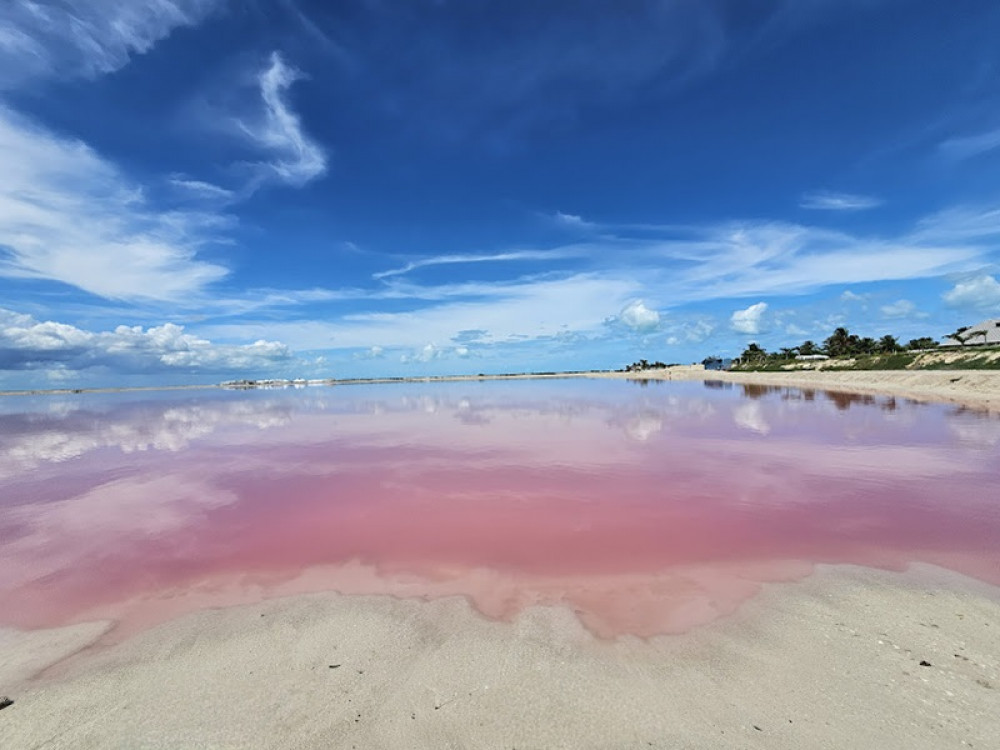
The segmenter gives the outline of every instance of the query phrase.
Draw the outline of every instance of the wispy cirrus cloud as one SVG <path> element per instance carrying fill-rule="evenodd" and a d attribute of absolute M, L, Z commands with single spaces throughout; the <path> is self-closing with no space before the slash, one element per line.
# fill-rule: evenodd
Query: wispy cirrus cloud
<path fill-rule="evenodd" d="M 608 310 L 621 310 L 635 297 L 640 285 L 633 279 L 607 274 L 577 274 L 560 279 L 529 279 L 503 284 L 477 285 L 475 298 L 464 294 L 456 298 L 444 289 L 430 304 L 419 301 L 409 311 L 380 311 L 375 301 L 372 311 L 347 314 L 331 320 L 248 321 L 208 325 L 201 328 L 203 335 L 227 339 L 266 338 L 282 340 L 297 350 L 322 349 L 367 349 L 374 345 L 387 349 L 400 347 L 419 351 L 430 341 L 472 343 L 466 333 L 476 330 L 475 342 L 481 344 L 542 339 L 569 333 L 604 331 Z"/>
<path fill-rule="evenodd" d="M 169 178 L 168 183 L 181 198 L 224 205 L 231 203 L 237 198 L 237 192 L 206 181 L 189 178 L 183 175 L 175 174 Z"/>
<path fill-rule="evenodd" d="M 800 208 L 812 210 L 843 211 L 855 211 L 871 209 L 883 204 L 882 200 L 872 196 L 826 191 L 816 191 L 802 195 L 799 204 Z"/>
<path fill-rule="evenodd" d="M 11 88 L 26 84 L 35 79 L 53 77 L 78 77 L 91 78 L 123 68 L 134 55 L 144 54 L 176 28 L 198 24 L 215 10 L 223 6 L 223 0 L 61 0 L 57 2 L 39 2 L 32 0 L 5 0 L 0 6 L 0 88 Z"/>
<path fill-rule="evenodd" d="M 235 118 L 234 122 L 239 133 L 267 157 L 254 164 L 255 177 L 250 189 L 263 182 L 275 181 L 296 187 L 300 187 L 325 173 L 327 168 L 327 159 L 324 149 L 304 132 L 300 119 L 287 102 L 287 92 L 293 83 L 303 77 L 301 72 L 287 64 L 280 53 L 273 52 L 267 65 L 256 77 L 260 103 L 251 113 Z"/>
<path fill-rule="evenodd" d="M 148 203 L 141 188 L 126 177 L 118 168 L 82 143 L 56 135 L 0 106 L 0 153 L 4 167 L 4 177 L 0 182 L 0 277 L 57 281 L 107 299 L 173 302 L 197 296 L 209 285 L 228 275 L 226 267 L 200 259 L 197 252 L 232 224 L 232 219 L 223 214 L 193 210 L 158 210 Z"/>
<path fill-rule="evenodd" d="M 646 229 L 635 236 L 603 235 L 591 242 L 555 247 L 544 256 L 570 258 L 568 269 L 525 276 L 525 266 L 510 262 L 508 279 L 480 282 L 419 283 L 383 275 L 380 287 L 342 291 L 348 298 L 365 300 L 367 310 L 321 320 L 248 321 L 206 326 L 205 335 L 280 339 L 300 350 L 333 348 L 364 349 L 371 347 L 421 349 L 429 342 L 453 341 L 467 329 L 478 329 L 477 344 L 541 341 L 557 336 L 609 337 L 609 319 L 638 330 L 653 327 L 655 310 L 636 300 L 655 298 L 666 311 L 692 303 L 755 297 L 759 300 L 730 317 L 729 328 L 738 333 L 763 333 L 769 297 L 806 294 L 825 287 L 934 277 L 952 273 L 967 273 L 981 267 L 991 251 L 990 239 L 994 231 L 989 209 L 957 210 L 921 221 L 913 231 L 887 237 L 854 234 L 783 222 L 735 222 L 716 225 Z M 467 263 L 507 258 L 508 253 L 489 256 L 443 256 L 419 259 L 397 270 L 397 277 L 427 262 Z M 667 329 L 675 343 L 687 339 Z"/>
<path fill-rule="evenodd" d="M 881 306 L 880 311 L 883 316 L 890 318 L 901 318 L 926 317 L 926 314 L 919 312 L 916 305 L 912 301 L 905 299 L 901 299 L 894 302 Z"/>
<path fill-rule="evenodd" d="M 579 255 L 581 251 L 570 248 L 560 248 L 553 250 L 515 250 L 501 253 L 485 254 L 460 254 L 442 255 L 422 258 L 409 262 L 402 266 L 373 274 L 373 278 L 377 280 L 406 274 L 417 269 L 435 266 L 465 264 L 498 263 L 520 261 L 545 261 L 562 259 Z"/>
<path fill-rule="evenodd" d="M 949 159 L 957 161 L 968 159 L 1000 148 L 1000 128 L 971 135 L 952 137 L 942 142 L 938 148 L 941 155 Z"/>

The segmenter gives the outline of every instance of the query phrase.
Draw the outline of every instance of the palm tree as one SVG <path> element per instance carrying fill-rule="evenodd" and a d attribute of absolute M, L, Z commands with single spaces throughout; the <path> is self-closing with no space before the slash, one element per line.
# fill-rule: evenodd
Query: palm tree
<path fill-rule="evenodd" d="M 883 353 L 894 353 L 898 351 L 902 348 L 895 337 L 891 335 L 883 335 L 878 342 L 878 350 Z"/>
<path fill-rule="evenodd" d="M 831 336 L 825 340 L 824 345 L 827 354 L 833 357 L 848 355 L 851 351 L 852 338 L 848 331 L 845 327 L 838 327 Z"/>

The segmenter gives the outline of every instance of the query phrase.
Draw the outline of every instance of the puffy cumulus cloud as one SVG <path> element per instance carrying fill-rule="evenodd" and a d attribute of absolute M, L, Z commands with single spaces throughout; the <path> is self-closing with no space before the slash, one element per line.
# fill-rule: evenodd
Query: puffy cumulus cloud
<path fill-rule="evenodd" d="M 0 370 L 19 370 L 39 368 L 59 368 L 69 370 L 81 370 L 93 367 L 107 367 L 126 372 L 184 371 L 189 372 L 220 372 L 232 369 L 243 370 L 273 366 L 292 358 L 288 347 L 278 342 L 260 340 L 248 345 L 221 345 L 185 332 L 182 326 L 169 323 L 149 328 L 121 326 L 110 332 L 90 332 L 68 324 L 51 321 L 39 321 L 30 316 L 0 308 Z"/>
<path fill-rule="evenodd" d="M 621 311 L 614 321 L 634 331 L 645 332 L 654 330 L 660 325 L 660 314 L 655 310 L 648 308 L 642 300 L 635 300 L 626 305 Z"/>
<path fill-rule="evenodd" d="M 278 52 L 271 54 L 268 66 L 256 76 L 263 110 L 251 118 L 240 118 L 236 120 L 239 131 L 257 147 L 268 154 L 269 158 L 257 164 L 259 182 L 270 180 L 300 187 L 325 173 L 327 165 L 325 151 L 303 132 L 299 117 L 291 109 L 286 100 L 286 93 L 291 85 L 303 76 L 300 72 L 286 63 Z"/>
<path fill-rule="evenodd" d="M 1000 283 L 995 277 L 988 275 L 983 275 L 958 282 L 954 287 L 943 295 L 944 302 L 955 307 L 966 308 L 984 312 L 992 312 L 1000 310 Z"/>
<path fill-rule="evenodd" d="M 763 317 L 769 307 L 766 302 L 758 302 L 745 309 L 734 311 L 731 316 L 730 321 L 732 329 L 738 332 L 748 334 L 757 334 L 762 332 L 763 321 Z"/>
<path fill-rule="evenodd" d="M 199 24 L 212 10 L 223 5 L 223 0 L 59 0 L 55 2 L 38 2 L 34 0 L 5 0 L 0 5 L 0 87 L 11 88 L 39 78 L 54 77 L 93 77 L 115 71 L 127 65 L 133 55 L 146 53 L 176 28 Z"/>
<path fill-rule="evenodd" d="M 405 364 L 414 363 L 426 363 L 444 356 L 445 352 L 432 343 L 429 343 L 409 354 L 404 354 L 400 356 L 400 362 Z"/>
<path fill-rule="evenodd" d="M 400 362 L 404 364 L 410 364 L 427 363 L 435 360 L 448 359 L 456 357 L 465 359 L 473 356 L 472 350 L 463 344 L 448 348 L 440 347 L 432 343 L 429 343 L 424 346 L 413 351 L 413 352 L 400 355 Z"/>
<path fill-rule="evenodd" d="M 231 225 L 232 219 L 220 214 L 195 211 L 156 211 L 146 202 L 141 191 L 114 166 L 81 142 L 57 137 L 0 105 L 0 157 L 4 173 L 0 185 L 0 244 L 6 252 L 0 255 L 0 277 L 43 279 L 64 283 L 105 298 L 125 300 L 191 301 L 208 285 L 228 275 L 224 267 L 197 259 L 197 250 Z"/>
<path fill-rule="evenodd" d="M 384 348 L 378 345 L 374 345 L 363 351 L 354 353 L 354 359 L 379 359 L 384 357 Z"/>

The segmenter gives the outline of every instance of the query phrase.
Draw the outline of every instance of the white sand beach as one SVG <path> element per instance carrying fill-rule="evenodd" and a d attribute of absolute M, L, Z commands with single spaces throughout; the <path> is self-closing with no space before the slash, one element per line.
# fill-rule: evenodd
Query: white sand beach
<path fill-rule="evenodd" d="M 3 651 L 20 655 L 0 662 L 0 686 L 16 703 L 0 712 L 0 747 L 6 748 L 408 748 L 718 748 L 947 748 L 992 746 L 1000 681 L 1000 597 L 995 589 L 937 568 L 918 566 L 903 574 L 848 567 L 823 567 L 800 583 L 767 585 L 738 615 L 679 636 L 598 641 L 582 628 L 572 612 L 553 608 L 528 610 L 511 624 L 486 620 L 457 597 L 428 602 L 368 596 L 308 595 L 188 615 L 108 648 L 87 648 L 30 679 L 24 667 L 56 661 L 100 636 L 102 625 L 45 633 L 5 634 Z"/>

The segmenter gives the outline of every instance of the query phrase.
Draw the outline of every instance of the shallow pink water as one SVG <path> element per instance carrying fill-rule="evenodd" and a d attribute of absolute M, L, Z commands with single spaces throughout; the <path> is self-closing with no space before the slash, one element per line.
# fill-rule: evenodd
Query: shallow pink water
<path fill-rule="evenodd" d="M 4 401 L 0 421 L 0 624 L 33 629 L 98 618 L 117 620 L 121 636 L 186 611 L 292 593 L 327 590 L 426 597 L 464 595 L 487 616 L 509 619 L 531 604 L 570 605 L 600 637 L 678 632 L 730 613 L 766 582 L 801 578 L 819 561 L 901 569 L 913 561 L 934 563 L 1000 585 L 1000 419 L 953 408 L 892 400 L 772 389 L 568 380 L 539 382 L 405 385 L 147 397 L 122 396 Z"/>

